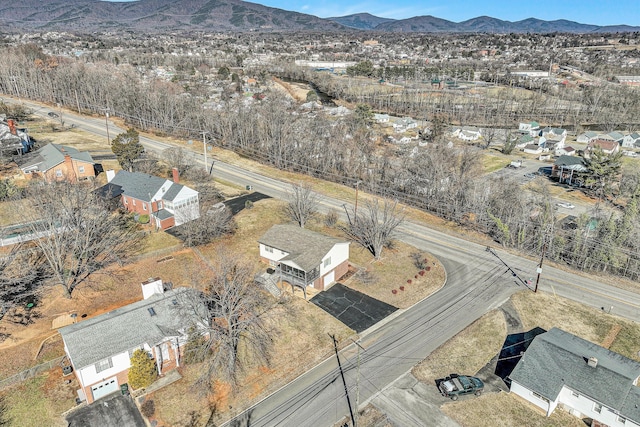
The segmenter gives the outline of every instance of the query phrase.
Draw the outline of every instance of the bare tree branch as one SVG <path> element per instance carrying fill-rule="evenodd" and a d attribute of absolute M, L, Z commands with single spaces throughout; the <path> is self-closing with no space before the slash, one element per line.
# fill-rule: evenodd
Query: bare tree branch
<path fill-rule="evenodd" d="M 311 186 L 307 183 L 300 183 L 298 184 L 292 184 L 290 189 L 287 194 L 288 203 L 285 208 L 286 214 L 302 228 L 304 228 L 307 222 L 315 216 L 318 210 L 319 200 L 317 194 L 313 192 Z"/>

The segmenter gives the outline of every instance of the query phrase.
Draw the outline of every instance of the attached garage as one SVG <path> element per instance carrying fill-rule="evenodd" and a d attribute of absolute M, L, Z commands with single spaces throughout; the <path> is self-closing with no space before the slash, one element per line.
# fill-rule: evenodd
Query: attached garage
<path fill-rule="evenodd" d="M 335 270 L 333 270 L 326 275 L 325 275 L 323 284 L 325 290 L 327 287 L 327 286 L 335 282 Z"/>
<path fill-rule="evenodd" d="M 119 390 L 118 382 L 116 377 L 111 378 L 105 381 L 92 386 L 91 387 L 93 398 L 94 401 Z"/>

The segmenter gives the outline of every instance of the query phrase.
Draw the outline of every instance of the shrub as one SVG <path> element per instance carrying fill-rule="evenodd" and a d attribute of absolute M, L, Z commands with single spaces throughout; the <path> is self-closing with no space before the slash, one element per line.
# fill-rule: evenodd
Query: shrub
<path fill-rule="evenodd" d="M 150 220 L 150 218 L 148 214 L 140 214 L 137 219 L 139 223 L 144 224 L 148 224 Z"/>
<path fill-rule="evenodd" d="M 326 215 L 325 218 L 325 225 L 328 227 L 334 227 L 336 224 L 338 220 L 338 215 L 335 209 L 331 209 Z"/>
<path fill-rule="evenodd" d="M 141 413 L 147 418 L 151 418 L 154 415 L 155 411 L 155 405 L 153 400 L 149 399 L 146 399 L 140 408 Z"/>
<path fill-rule="evenodd" d="M 246 200 L 245 203 L 245 209 L 251 209 L 253 206 L 254 205 L 252 201 L 248 200 Z"/>
<path fill-rule="evenodd" d="M 128 374 L 128 382 L 133 389 L 145 388 L 152 384 L 156 380 L 157 376 L 156 364 L 154 360 L 150 358 L 146 351 L 139 349 L 133 353 L 131 360 L 131 367 Z"/>

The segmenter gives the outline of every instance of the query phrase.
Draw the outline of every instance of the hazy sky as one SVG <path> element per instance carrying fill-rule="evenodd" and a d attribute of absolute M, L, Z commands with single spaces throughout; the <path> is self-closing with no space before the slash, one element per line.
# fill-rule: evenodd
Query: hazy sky
<path fill-rule="evenodd" d="M 604 25 L 626 24 L 640 27 L 640 0 L 539 0 L 535 1 L 509 0 L 495 0 L 491 1 L 465 0 L 426 1 L 414 0 L 363 0 L 359 1 L 329 0 L 259 0 L 252 2 L 282 9 L 306 13 L 322 17 L 342 16 L 362 12 L 367 12 L 377 16 L 398 19 L 424 15 L 430 15 L 457 22 L 484 15 L 511 21 L 515 21 L 533 17 L 546 20 L 565 19 L 587 24 Z"/>
<path fill-rule="evenodd" d="M 398 19 L 424 15 L 431 15 L 457 22 L 484 15 L 511 21 L 515 21 L 532 17 L 546 20 L 566 19 L 583 23 L 601 25 L 621 24 L 640 25 L 640 0 L 560 0 L 516 1 L 500 0 L 487 1 L 467 0 L 428 1 L 404 0 L 370 0 L 353 2 L 336 0 L 312 0 L 308 1 L 282 0 L 263 0 L 257 2 L 268 6 L 312 14 L 321 17 L 340 16 L 363 12 L 367 12 L 377 16 Z"/>

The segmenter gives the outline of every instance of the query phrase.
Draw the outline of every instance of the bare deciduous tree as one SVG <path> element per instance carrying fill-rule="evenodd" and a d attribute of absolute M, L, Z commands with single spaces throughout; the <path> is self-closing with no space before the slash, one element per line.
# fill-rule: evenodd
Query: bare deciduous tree
<path fill-rule="evenodd" d="M 315 216 L 318 210 L 318 206 L 319 202 L 317 194 L 313 192 L 311 186 L 307 183 L 300 183 L 298 184 L 292 184 L 287 196 L 288 203 L 285 208 L 287 215 L 302 228 L 304 228 L 307 222 Z"/>
<path fill-rule="evenodd" d="M 186 222 L 176 228 L 177 235 L 183 240 L 185 246 L 190 247 L 197 246 L 209 243 L 221 236 L 232 233 L 235 228 L 235 223 L 228 207 L 218 208 L 209 207 L 205 212 L 204 210 L 199 218 Z"/>
<path fill-rule="evenodd" d="M 373 201 L 366 201 L 363 207 L 358 213 L 349 210 L 345 208 L 348 224 L 343 229 L 348 236 L 368 250 L 376 259 L 380 258 L 384 247 L 390 243 L 393 237 L 395 230 L 404 220 L 404 215 L 398 208 L 397 201 L 392 201 L 385 199 L 382 206 L 377 198 Z"/>
<path fill-rule="evenodd" d="M 126 216 L 119 212 L 115 213 L 107 209 L 103 201 L 93 192 L 93 188 L 87 185 L 61 182 L 50 184 L 36 184 L 29 188 L 28 196 L 32 203 L 26 215 L 30 232 L 40 236 L 32 241 L 44 260 L 51 280 L 62 287 L 67 297 L 71 298 L 73 291 L 93 274 L 113 263 L 122 263 L 136 250 L 141 236 L 134 223 Z"/>
<path fill-rule="evenodd" d="M 35 252 L 29 249 L 26 244 L 16 244 L 11 248 L 9 253 L 0 258 L 0 320 L 8 310 L 28 301 L 32 302 L 37 299 L 38 292 L 46 282 L 46 272 L 42 261 Z"/>
<path fill-rule="evenodd" d="M 193 354 L 195 360 L 203 358 L 205 365 L 198 383 L 210 391 L 216 379 L 223 379 L 233 384 L 237 383 L 238 376 L 248 365 L 254 362 L 264 363 L 268 361 L 271 339 L 270 334 L 265 326 L 264 317 L 269 308 L 260 288 L 253 281 L 254 271 L 250 264 L 237 256 L 220 251 L 215 258 L 213 277 L 205 283 L 205 289 L 199 295 L 194 305 L 204 304 L 208 310 L 201 322 L 208 325 L 206 330 L 197 332 L 204 337 L 199 345 L 191 350 L 202 355 Z"/>

